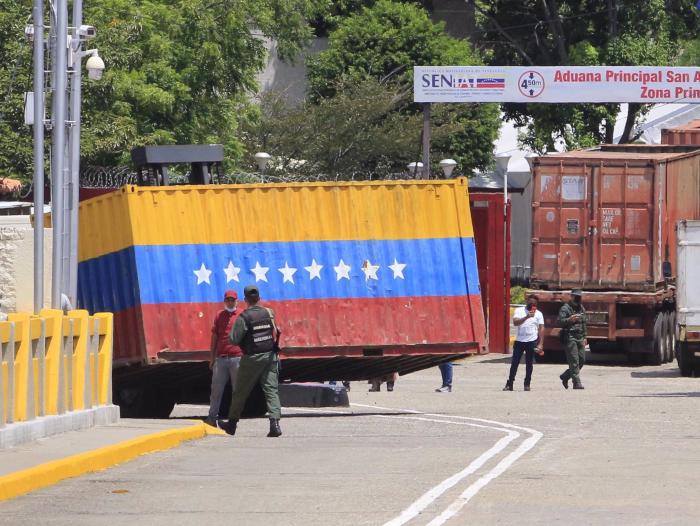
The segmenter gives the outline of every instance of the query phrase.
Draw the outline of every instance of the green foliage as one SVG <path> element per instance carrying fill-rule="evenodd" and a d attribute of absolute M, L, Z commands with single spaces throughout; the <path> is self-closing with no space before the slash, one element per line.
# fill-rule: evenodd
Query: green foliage
<path fill-rule="evenodd" d="M 106 64 L 105 76 L 98 82 L 83 81 L 82 163 L 86 164 L 107 165 L 128 163 L 130 148 L 144 144 L 197 143 L 224 143 L 228 166 L 240 158 L 242 147 L 236 136 L 238 127 L 251 111 L 246 94 L 255 89 L 255 75 L 263 68 L 266 54 L 260 34 L 276 39 L 279 53 L 285 57 L 293 57 L 313 34 L 307 20 L 317 13 L 324 0 L 92 0 L 85 3 L 84 20 L 97 28 L 97 38 L 89 42 L 91 47 L 97 47 Z M 0 0 L 0 91 L 9 87 L 12 68 L 18 56 L 23 59 L 12 86 L 13 96 L 0 103 L 0 175 L 19 175 L 27 179 L 31 170 L 31 129 L 22 126 L 22 93 L 30 88 L 31 46 L 25 45 L 21 53 L 25 20 L 32 10 L 30 0 Z"/>
<path fill-rule="evenodd" d="M 24 39 L 24 29 L 31 2 L 27 1 L 22 2 L 6 0 L 0 0 L 0 178 L 7 177 L 25 180 L 30 173 L 32 164 L 32 129 L 24 126 L 24 92 L 32 90 L 31 69 L 31 44 Z"/>
<path fill-rule="evenodd" d="M 412 3 L 393 2 L 388 0 L 378 0 L 373 6 L 367 7 L 341 21 L 337 29 L 330 34 L 328 49 L 308 61 L 309 98 L 316 102 L 335 96 L 339 85 L 347 85 L 360 82 L 364 79 L 373 78 L 382 82 L 388 80 L 411 89 L 413 65 L 466 65 L 483 63 L 480 58 L 467 41 L 452 38 L 444 32 L 444 24 L 434 24 L 425 10 Z M 461 173 L 470 173 L 473 168 L 486 168 L 492 162 L 492 144 L 496 137 L 500 122 L 497 107 L 493 105 L 462 104 L 445 108 L 441 106 L 436 107 L 434 123 L 438 125 L 450 124 L 455 133 L 438 137 L 433 140 L 432 157 L 438 160 L 443 156 L 457 159 Z M 414 117 L 419 110 L 418 106 L 405 99 L 394 110 Z M 402 158 L 418 150 L 418 139 L 410 152 L 404 152 Z M 417 128 L 408 133 L 419 133 L 419 124 Z"/>
<path fill-rule="evenodd" d="M 488 2 L 477 2 L 478 20 L 488 44 L 489 62 L 495 65 L 648 65 L 670 65 L 677 59 L 680 39 L 696 39 L 698 32 L 698 16 L 692 0 L 650 0 L 643 2 L 572 0 L 523 1 L 497 0 Z M 569 148 L 584 147 L 603 142 L 612 142 L 613 128 L 619 109 L 617 104 L 550 105 L 533 104 L 525 105 L 509 104 L 504 106 L 505 115 L 527 130 L 521 141 L 537 151 L 553 150 L 555 140 L 562 138 Z M 628 129 L 643 116 L 648 108 L 632 104 Z M 629 134 L 622 141 L 634 140 Z"/>
<path fill-rule="evenodd" d="M 516 287 L 511 287 L 510 292 L 511 298 L 510 303 L 513 305 L 520 305 L 525 304 L 526 295 L 527 289 L 523 287 L 519 286 L 514 286 Z"/>

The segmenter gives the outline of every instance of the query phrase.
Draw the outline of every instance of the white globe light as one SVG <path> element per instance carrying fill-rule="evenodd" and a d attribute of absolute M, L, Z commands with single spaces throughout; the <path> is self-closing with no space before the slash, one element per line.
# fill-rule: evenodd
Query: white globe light
<path fill-rule="evenodd" d="M 264 171 L 271 157 L 271 155 L 267 153 L 263 152 L 258 152 L 254 156 L 259 169 L 261 172 Z"/>
<path fill-rule="evenodd" d="M 441 167 L 446 178 L 450 178 L 453 171 L 457 164 L 456 160 L 450 159 L 444 159 L 439 162 L 439 164 Z"/>

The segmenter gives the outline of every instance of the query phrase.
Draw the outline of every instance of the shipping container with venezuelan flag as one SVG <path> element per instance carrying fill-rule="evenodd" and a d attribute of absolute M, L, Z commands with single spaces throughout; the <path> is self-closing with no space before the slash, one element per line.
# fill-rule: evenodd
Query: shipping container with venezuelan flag
<path fill-rule="evenodd" d="M 160 397 L 186 400 L 196 384 L 208 389 L 207 368 L 212 320 L 221 307 L 225 289 L 236 289 L 241 299 L 244 285 L 257 284 L 264 305 L 274 308 L 282 334 L 282 380 L 308 381 L 366 379 L 391 372 L 408 373 L 474 353 L 486 352 L 486 339 L 466 178 L 444 181 L 423 181 L 148 187 L 127 186 L 109 194 L 85 201 L 80 205 L 79 302 L 82 309 L 114 312 L 115 334 L 114 354 L 115 380 L 132 389 L 162 387 Z"/>

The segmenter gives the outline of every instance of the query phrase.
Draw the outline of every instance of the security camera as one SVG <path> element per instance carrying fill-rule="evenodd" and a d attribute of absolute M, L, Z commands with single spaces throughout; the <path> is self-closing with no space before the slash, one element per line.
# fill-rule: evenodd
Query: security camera
<path fill-rule="evenodd" d="M 96 37 L 96 30 L 94 26 L 88 25 L 80 25 L 77 32 L 79 36 L 85 39 L 91 39 Z"/>
<path fill-rule="evenodd" d="M 92 54 L 88 59 L 86 63 L 86 68 L 88 72 L 88 75 L 91 80 L 99 80 L 102 78 L 105 67 L 104 62 L 96 50 L 91 50 Z"/>

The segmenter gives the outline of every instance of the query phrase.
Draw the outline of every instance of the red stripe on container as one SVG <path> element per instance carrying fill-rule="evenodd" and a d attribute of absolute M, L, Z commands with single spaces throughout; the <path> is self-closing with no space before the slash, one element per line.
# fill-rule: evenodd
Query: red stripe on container
<path fill-rule="evenodd" d="M 406 298 L 307 300 L 264 303 L 275 310 L 283 335 L 281 347 L 295 347 L 332 348 L 352 346 L 407 346 L 407 352 L 419 354 L 429 351 L 409 347 L 423 344 L 478 343 L 479 352 L 485 352 L 485 326 L 480 295 L 469 296 Z M 215 314 L 223 306 L 218 303 L 143 305 L 132 310 L 140 311 L 147 357 L 152 360 L 162 351 L 180 352 L 205 351 L 209 349 L 211 328 Z M 123 311 L 115 315 L 115 320 L 125 317 L 117 326 L 120 333 L 114 350 L 117 358 L 137 355 L 133 347 L 122 347 L 122 342 L 134 345 L 134 335 L 140 335 L 139 317 Z"/>

